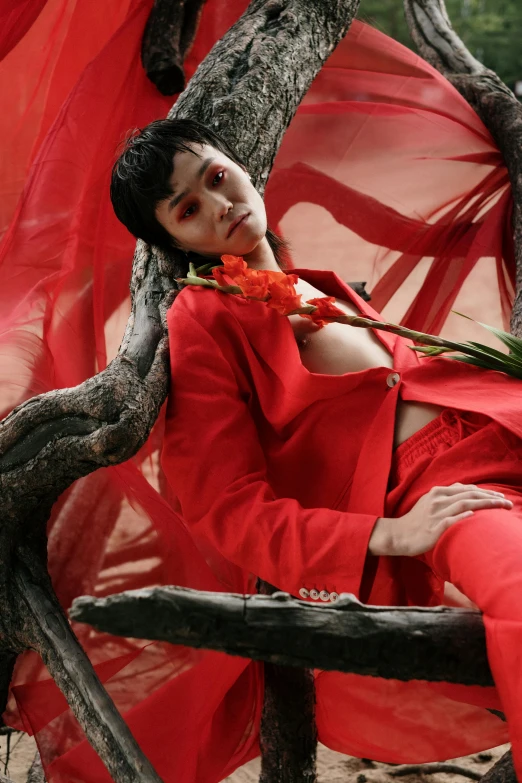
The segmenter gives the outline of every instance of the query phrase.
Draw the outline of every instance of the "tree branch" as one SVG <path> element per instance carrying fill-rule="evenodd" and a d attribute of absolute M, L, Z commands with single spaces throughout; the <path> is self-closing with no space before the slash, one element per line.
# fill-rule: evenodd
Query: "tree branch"
<path fill-rule="evenodd" d="M 463 42 L 452 28 L 443 0 L 404 0 L 405 12 L 412 37 L 421 55 L 449 79 L 475 110 L 491 133 L 501 152 L 509 174 L 514 200 L 513 226 L 516 266 L 516 297 L 512 313 L 511 330 L 517 336 L 522 336 L 522 119 L 522 106 L 511 91 L 494 72 L 488 69 L 473 57 Z"/>
<path fill-rule="evenodd" d="M 513 765 L 512 752 L 510 750 L 501 757 L 488 771 L 482 778 L 482 783 L 517 783 L 517 777 Z"/>
<path fill-rule="evenodd" d="M 89 623 L 98 629 L 117 635 L 158 640 L 200 648 L 206 648 L 282 665 L 338 671 L 407 681 L 414 679 L 475 685 L 490 686 L 493 682 L 486 655 L 484 629 L 480 613 L 473 610 L 442 607 L 432 608 L 397 608 L 364 606 L 351 595 L 345 594 L 331 607 L 317 606 L 293 598 L 286 593 L 276 593 L 272 596 L 245 596 L 223 593 L 200 592 L 178 587 L 164 587 L 126 592 L 104 598 L 80 597 L 74 601 L 69 615 L 76 621 Z"/>
<path fill-rule="evenodd" d="M 142 43 L 142 62 L 148 77 L 163 95 L 174 95 L 185 88 L 185 76 L 183 68 L 184 58 L 193 43 L 205 0 L 156 0 L 146 26 Z"/>
<path fill-rule="evenodd" d="M 119 783 L 161 783 L 161 779 L 143 753 L 111 699 L 101 684 L 84 651 L 74 635 L 66 618 L 59 612 L 56 598 L 51 593 L 32 581 L 29 573 L 22 567 L 15 571 L 19 615 L 25 627 L 25 632 L 21 637 L 27 647 L 37 651 L 62 692 L 89 741 L 107 767 L 113 779 Z"/>
<path fill-rule="evenodd" d="M 39 752 L 37 751 L 34 758 L 28 773 L 27 779 L 26 783 L 46 783 L 46 780 Z"/>
<path fill-rule="evenodd" d="M 398 777 L 421 774 L 426 775 L 442 773 L 462 775 L 473 780 L 480 780 L 484 775 L 468 768 L 453 763 L 441 762 L 439 763 L 417 764 L 406 764 L 387 770 L 387 774 L 393 777 Z"/>

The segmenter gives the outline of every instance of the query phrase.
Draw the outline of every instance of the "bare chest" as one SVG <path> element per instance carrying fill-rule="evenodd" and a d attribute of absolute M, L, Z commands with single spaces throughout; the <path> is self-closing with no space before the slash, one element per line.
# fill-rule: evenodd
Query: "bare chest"
<path fill-rule="evenodd" d="M 337 375 L 365 370 L 376 367 L 385 367 L 394 368 L 392 356 L 371 329 L 358 328 L 338 323 L 331 323 L 322 328 L 315 327 L 310 320 L 296 315 L 288 317 L 292 327 L 300 353 L 302 363 L 310 372 L 322 374 Z M 395 448 L 437 416 L 441 410 L 440 406 L 399 400 L 397 407 L 394 442 Z M 326 294 L 300 278 L 295 289 L 303 295 L 303 302 Z M 351 302 L 337 299 L 336 303 L 338 307 L 349 315 L 360 315 L 360 312 Z"/>
<path fill-rule="evenodd" d="M 350 372 L 355 372 L 379 366 L 393 367 L 392 358 L 386 348 L 370 329 L 361 329 L 338 323 L 331 323 L 318 330 L 309 319 L 296 315 L 287 317 L 292 326 L 303 364 L 309 371 L 322 374 L 339 375 Z M 325 294 L 300 278 L 295 288 L 303 297 L 303 302 L 312 298 L 325 296 Z M 335 304 L 348 315 L 361 315 L 351 302 L 337 299 Z"/>

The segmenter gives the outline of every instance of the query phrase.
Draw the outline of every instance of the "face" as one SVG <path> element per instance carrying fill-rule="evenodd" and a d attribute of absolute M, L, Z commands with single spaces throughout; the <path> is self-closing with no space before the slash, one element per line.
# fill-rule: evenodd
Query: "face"
<path fill-rule="evenodd" d="M 193 151 L 177 153 L 174 158 L 174 169 L 171 181 L 173 195 L 158 204 L 156 211 L 156 217 L 163 227 L 172 235 L 183 250 L 196 252 L 202 255 L 219 256 L 226 254 L 242 256 L 253 251 L 265 236 L 267 225 L 264 202 L 252 184 L 246 171 L 223 153 L 209 145 L 196 145 L 190 145 Z"/>

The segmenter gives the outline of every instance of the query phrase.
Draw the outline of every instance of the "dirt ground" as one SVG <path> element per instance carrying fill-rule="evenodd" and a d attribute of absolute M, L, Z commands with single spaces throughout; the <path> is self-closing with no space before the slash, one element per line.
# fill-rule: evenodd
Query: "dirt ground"
<path fill-rule="evenodd" d="M 393 766 L 371 761 L 357 759 L 334 752 L 320 745 L 318 752 L 318 783 L 395 783 L 396 779 L 388 773 L 393 770 Z M 26 734 L 12 734 L 8 769 L 4 772 L 7 749 L 7 738 L 0 735 L 0 773 L 7 774 L 12 783 L 27 783 L 27 774 L 35 755 L 35 744 L 33 739 Z M 503 745 L 488 751 L 451 761 L 482 775 L 505 753 L 509 746 Z M 399 777 L 405 783 L 463 783 L 468 779 L 458 774 L 439 772 L 435 773 L 423 774 L 417 773 Z M 224 783 L 258 783 L 260 767 L 259 759 L 255 759 L 235 772 L 232 776 L 228 777 Z M 430 765 L 425 765 L 425 769 L 429 769 Z"/>
<path fill-rule="evenodd" d="M 398 779 L 389 774 L 394 766 L 372 761 L 356 759 L 330 750 L 320 745 L 318 751 L 318 783 L 394 783 Z M 482 775 L 509 749 L 509 745 L 503 745 L 486 752 L 453 760 L 451 762 Z M 461 783 L 468 779 L 459 774 L 440 772 L 430 774 L 410 774 L 398 778 L 405 783 Z M 255 759 L 226 779 L 226 783 L 256 783 L 259 778 L 260 765 L 259 759 Z M 430 765 L 425 765 L 425 769 L 429 769 Z"/>

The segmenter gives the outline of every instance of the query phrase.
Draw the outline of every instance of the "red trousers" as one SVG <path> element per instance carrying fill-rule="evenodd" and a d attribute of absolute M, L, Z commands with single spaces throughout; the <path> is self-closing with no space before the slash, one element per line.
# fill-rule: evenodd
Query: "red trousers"
<path fill-rule="evenodd" d="M 440 579 L 451 582 L 478 606 L 483 613 L 489 662 L 507 721 L 518 779 L 522 781 L 522 441 L 498 424 L 484 416 L 444 409 L 441 415 L 401 445 L 395 452 L 387 502 L 387 512 L 391 516 L 400 516 L 410 509 L 416 501 L 432 487 L 448 485 L 458 481 L 501 491 L 514 503 L 512 510 L 496 509 L 476 511 L 473 516 L 455 524 L 441 536 L 433 550 L 420 557 Z"/>

